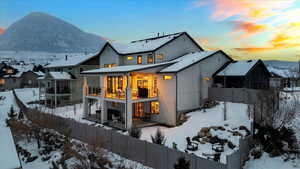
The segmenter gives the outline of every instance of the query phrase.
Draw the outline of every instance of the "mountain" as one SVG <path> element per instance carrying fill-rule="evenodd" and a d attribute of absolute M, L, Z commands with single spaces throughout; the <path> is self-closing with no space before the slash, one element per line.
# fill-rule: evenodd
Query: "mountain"
<path fill-rule="evenodd" d="M 268 66 L 269 66 L 285 69 L 298 69 L 299 64 L 298 62 L 282 61 L 272 60 L 268 60 L 270 61 L 264 61 L 264 63 Z"/>
<path fill-rule="evenodd" d="M 25 51 L 33 51 L 56 52 L 93 52 L 98 50 L 102 47 L 105 42 L 105 40 L 99 36 L 92 34 L 84 32 L 78 28 L 60 19 L 41 12 L 33 12 L 14 23 L 9 27 L 6 30 L 4 34 L 0 35 L 0 50 Z"/>

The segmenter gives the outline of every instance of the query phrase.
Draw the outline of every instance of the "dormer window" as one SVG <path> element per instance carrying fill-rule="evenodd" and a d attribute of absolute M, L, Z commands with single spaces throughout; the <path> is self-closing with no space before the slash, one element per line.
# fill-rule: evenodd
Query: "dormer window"
<path fill-rule="evenodd" d="M 142 64 L 142 55 L 138 55 L 140 56 L 137 56 L 137 64 Z"/>
<path fill-rule="evenodd" d="M 148 54 L 147 61 L 149 63 L 153 63 L 154 61 L 153 55 L 152 54 Z"/>
<path fill-rule="evenodd" d="M 162 53 L 158 53 L 160 54 L 157 54 L 156 58 L 162 60 L 164 59 L 164 54 Z"/>

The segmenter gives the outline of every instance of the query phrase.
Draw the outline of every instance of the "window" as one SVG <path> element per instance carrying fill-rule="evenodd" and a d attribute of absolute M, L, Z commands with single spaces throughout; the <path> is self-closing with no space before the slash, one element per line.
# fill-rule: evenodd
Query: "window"
<path fill-rule="evenodd" d="M 107 68 L 115 67 L 117 65 L 115 64 L 104 64 L 104 67 Z"/>
<path fill-rule="evenodd" d="M 165 80 L 169 80 L 173 79 L 173 76 L 169 75 L 164 75 L 163 78 Z"/>
<path fill-rule="evenodd" d="M 129 56 L 128 55 L 127 60 L 133 60 L 135 58 L 133 56 Z"/>
<path fill-rule="evenodd" d="M 123 90 L 123 77 L 121 76 L 108 76 L 107 79 L 107 92 L 110 93 L 116 93 L 117 90 Z"/>
<path fill-rule="evenodd" d="M 148 54 L 147 61 L 149 63 L 153 63 L 154 61 L 153 55 L 152 54 Z"/>
<path fill-rule="evenodd" d="M 5 79 L 0 79 L 0 84 L 2 84 L 0 85 L 5 84 Z"/>
<path fill-rule="evenodd" d="M 142 56 L 140 55 L 138 56 L 137 57 L 137 64 L 142 64 Z"/>
<path fill-rule="evenodd" d="M 156 58 L 162 60 L 164 59 L 164 54 L 162 53 L 158 53 L 160 54 L 157 54 Z"/>
<path fill-rule="evenodd" d="M 7 69 L 6 72 L 8 74 L 12 74 L 13 72 L 13 70 L 11 69 Z"/>
<path fill-rule="evenodd" d="M 156 102 L 151 102 L 151 113 L 154 114 L 159 114 L 160 112 L 160 106 L 159 102 L 155 101 Z"/>

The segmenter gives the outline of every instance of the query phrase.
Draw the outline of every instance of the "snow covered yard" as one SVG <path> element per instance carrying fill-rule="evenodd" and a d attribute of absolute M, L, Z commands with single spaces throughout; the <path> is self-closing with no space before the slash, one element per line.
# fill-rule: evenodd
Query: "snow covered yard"
<path fill-rule="evenodd" d="M 186 149 L 187 145 L 186 137 L 190 137 L 191 139 L 198 134 L 201 129 L 202 128 L 214 126 L 221 126 L 226 129 L 224 131 L 211 129 L 210 131 L 213 136 L 218 136 L 218 138 L 227 139 L 231 141 L 234 145 L 238 146 L 239 142 L 240 136 L 233 136 L 233 133 L 230 131 L 237 131 L 244 135 L 245 135 L 245 132 L 237 129 L 241 126 L 246 126 L 250 131 L 251 125 L 251 121 L 248 116 L 247 105 L 243 104 L 233 103 L 227 103 L 227 119 L 229 120 L 224 121 L 224 117 L 223 112 L 224 104 L 220 103 L 215 107 L 208 109 L 204 112 L 203 110 L 199 111 L 192 112 L 187 114 L 189 117 L 187 121 L 181 125 L 176 127 L 171 128 L 159 126 L 149 127 L 142 129 L 142 134 L 141 139 L 151 142 L 151 135 L 154 135 L 158 128 L 163 132 L 167 139 L 165 145 L 171 148 L 173 147 L 173 143 L 176 143 L 179 150 L 183 151 Z M 207 143 L 203 144 L 199 144 L 199 149 L 194 152 L 189 153 L 194 153 L 198 156 L 206 158 L 205 154 L 213 154 L 212 145 L 213 144 Z M 233 153 L 236 149 L 231 149 L 226 145 L 220 159 L 222 163 L 226 163 L 226 155 Z"/>
<path fill-rule="evenodd" d="M 10 128 L 6 127 L 6 123 L 5 121 L 8 117 L 7 113 L 9 112 L 11 106 L 13 106 L 14 110 L 18 110 L 18 108 L 15 103 L 13 95 L 11 91 L 7 91 L 9 92 L 0 92 L 0 97 L 2 98 L 0 102 L 0 156 L 1 156 L 0 160 L 1 168 L 16 168 L 20 167 L 20 164 L 18 156 L 16 150 L 13 138 L 11 132 Z"/>

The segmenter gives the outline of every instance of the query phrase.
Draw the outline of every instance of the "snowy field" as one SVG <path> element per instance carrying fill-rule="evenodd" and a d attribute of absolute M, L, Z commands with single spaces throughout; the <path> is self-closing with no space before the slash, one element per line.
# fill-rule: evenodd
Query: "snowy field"
<path fill-rule="evenodd" d="M 15 103 L 12 92 L 0 92 L 0 95 L 2 98 L 5 97 L 5 99 L 0 101 L 0 158 L 0 168 L 6 169 L 11 168 L 17 168 L 21 165 L 20 164 L 16 150 L 10 128 L 6 127 L 6 125 L 5 121 L 8 117 L 7 113 L 9 112 L 11 106 L 13 106 L 16 112 L 18 108 Z"/>
<path fill-rule="evenodd" d="M 206 109 L 206 112 L 202 111 L 198 111 L 192 112 L 188 114 L 189 117 L 187 122 L 180 126 L 170 128 L 158 126 L 156 127 L 148 127 L 142 129 L 142 135 L 141 139 L 151 142 L 151 135 L 154 135 L 158 127 L 164 133 L 167 139 L 166 142 L 166 146 L 172 148 L 173 142 L 177 144 L 177 148 L 183 152 L 186 148 L 187 144 L 186 137 L 192 138 L 197 135 L 201 128 L 205 127 L 218 126 L 223 126 L 227 130 L 234 130 L 242 125 L 250 129 L 251 121 L 248 116 L 247 111 L 247 105 L 243 104 L 231 103 L 227 103 L 228 120 L 224 121 L 223 116 L 223 110 L 224 104 L 220 104 L 215 107 L 210 109 Z M 232 133 L 224 131 L 221 132 L 212 130 L 211 132 L 213 136 L 217 136 L 220 138 L 228 139 L 229 140 L 236 145 L 239 145 L 239 136 L 232 136 Z M 207 144 L 199 144 L 199 148 L 196 152 L 192 152 L 201 157 L 207 158 L 202 153 L 213 154 L 212 148 L 212 144 L 205 143 Z M 236 149 L 233 150 L 225 146 L 224 150 L 225 150 L 221 157 L 221 162 L 226 164 L 226 155 L 233 153 Z"/>

